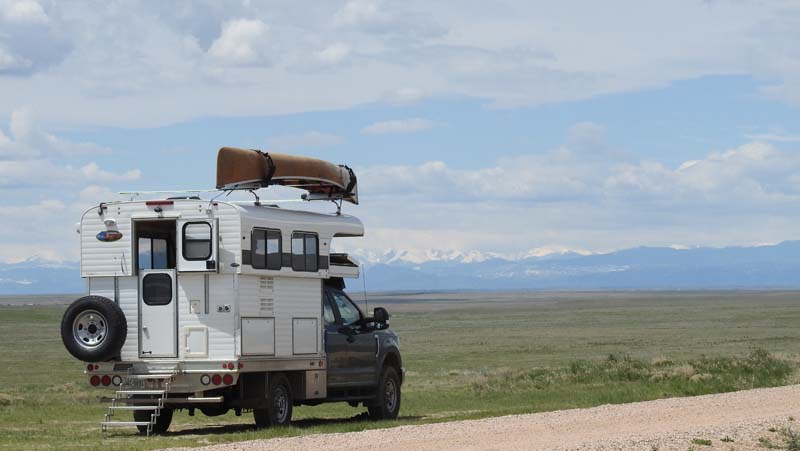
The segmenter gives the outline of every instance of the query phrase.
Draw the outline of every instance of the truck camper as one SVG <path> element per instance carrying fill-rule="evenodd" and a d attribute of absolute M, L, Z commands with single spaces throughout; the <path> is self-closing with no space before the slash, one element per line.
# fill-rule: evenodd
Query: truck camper
<path fill-rule="evenodd" d="M 135 426 L 143 435 L 167 431 L 175 410 L 185 409 L 193 416 L 197 411 L 210 416 L 251 411 L 258 427 L 290 424 L 293 406 L 337 402 L 366 407 L 372 419 L 392 419 L 398 417 L 404 373 L 397 335 L 389 329 L 389 314 L 379 306 L 368 316 L 344 293 L 345 279 L 359 277 L 359 263 L 349 255 L 331 252 L 332 239 L 363 236 L 364 228 L 359 219 L 341 213 L 341 202 L 358 203 L 356 174 L 349 168 L 310 158 L 225 147 L 218 152 L 216 188 L 222 193 L 231 190 L 255 190 L 277 184 L 305 190 L 304 200 L 328 200 L 337 204 L 336 213 L 327 214 L 285 209 L 258 201 L 236 202 L 185 196 L 102 203 L 84 212 L 79 223 L 81 274 L 88 281 L 88 295 L 73 302 L 62 317 L 61 334 L 66 349 L 84 364 L 89 385 L 112 390 L 105 399 L 110 405 L 100 427 Z M 119 420 L 123 412 L 132 412 L 133 421 Z"/>

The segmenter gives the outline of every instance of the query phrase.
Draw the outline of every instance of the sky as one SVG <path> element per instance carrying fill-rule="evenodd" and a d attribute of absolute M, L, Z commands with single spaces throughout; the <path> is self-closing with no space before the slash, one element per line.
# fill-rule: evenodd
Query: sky
<path fill-rule="evenodd" d="M 74 262 L 79 252 L 75 225 L 84 210 L 102 201 L 125 198 L 120 190 L 213 189 L 216 149 L 225 145 L 318 157 L 355 168 L 362 204 L 343 208 L 364 221 L 366 236 L 337 244 L 342 249 L 377 255 L 398 248 L 418 255 L 488 253 L 517 256 L 569 251 L 602 252 L 637 246 L 719 246 L 768 244 L 800 238 L 800 2 L 721 0 L 656 2 L 404 1 L 257 2 L 253 1 L 96 2 L 0 0 L 0 209 L 0 261 L 13 262 L 34 257 Z M 263 198 L 297 199 L 300 192 L 270 188 L 258 192 Z M 286 203 L 286 207 L 333 211 L 333 206 Z"/>

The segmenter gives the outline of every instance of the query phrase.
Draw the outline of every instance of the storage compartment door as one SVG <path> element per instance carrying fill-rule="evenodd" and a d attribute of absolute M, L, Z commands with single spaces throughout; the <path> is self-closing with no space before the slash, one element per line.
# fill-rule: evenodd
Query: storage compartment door
<path fill-rule="evenodd" d="M 196 219 L 177 221 L 178 250 L 177 250 L 178 272 L 217 272 L 218 264 L 218 222 L 214 219 L 204 220 Z"/>

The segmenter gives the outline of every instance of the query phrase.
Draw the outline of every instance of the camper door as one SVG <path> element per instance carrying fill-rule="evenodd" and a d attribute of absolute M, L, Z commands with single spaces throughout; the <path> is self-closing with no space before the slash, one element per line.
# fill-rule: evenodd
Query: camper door
<path fill-rule="evenodd" d="M 178 221 L 178 272 L 216 272 L 218 267 L 218 221 L 214 219 L 190 219 Z"/>

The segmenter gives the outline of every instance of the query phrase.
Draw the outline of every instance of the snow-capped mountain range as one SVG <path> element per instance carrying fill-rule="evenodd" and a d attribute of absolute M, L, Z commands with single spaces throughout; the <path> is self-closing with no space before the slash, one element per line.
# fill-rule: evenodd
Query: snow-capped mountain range
<path fill-rule="evenodd" d="M 419 290 L 576 289 L 800 289 L 800 241 L 787 241 L 775 245 L 748 247 L 702 248 L 642 247 L 601 254 L 591 254 L 550 248 L 538 249 L 512 254 L 472 251 L 420 250 L 391 249 L 379 252 L 359 250 L 350 253 L 363 263 L 368 291 Z M 82 293 L 85 289 L 85 281 L 79 277 L 79 265 L 75 262 L 57 262 L 33 258 L 22 262 L 0 264 L 0 295 L 23 294 Z M 350 286 L 360 291 L 362 281 L 347 281 Z"/>

